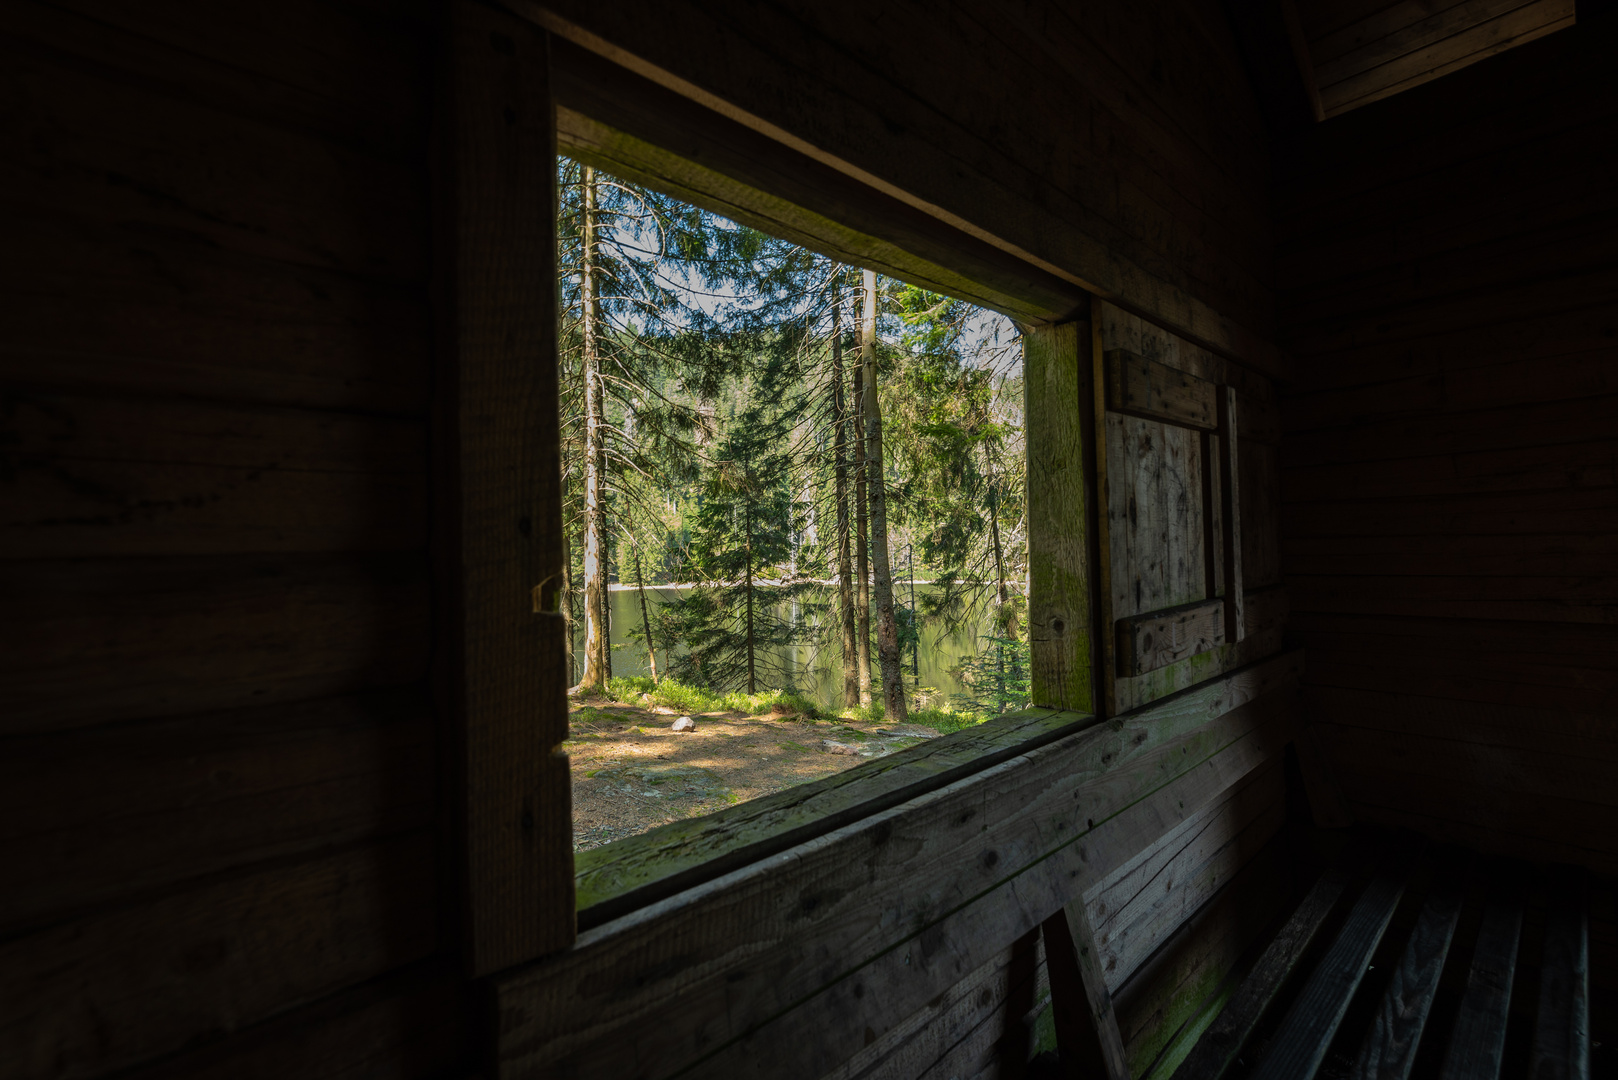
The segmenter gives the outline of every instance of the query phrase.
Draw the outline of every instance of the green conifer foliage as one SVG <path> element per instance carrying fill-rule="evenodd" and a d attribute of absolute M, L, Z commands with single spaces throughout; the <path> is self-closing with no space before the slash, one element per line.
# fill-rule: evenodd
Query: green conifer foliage
<path fill-rule="evenodd" d="M 676 679 L 716 690 L 792 689 L 794 675 L 780 661 L 781 649 L 804 641 L 812 619 L 806 610 L 814 584 L 793 569 L 795 540 L 801 531 L 805 506 L 797 496 L 791 436 L 796 417 L 795 366 L 778 354 L 763 366 L 746 390 L 742 408 L 727 422 L 700 489 L 700 506 L 691 525 L 690 565 L 700 582 L 663 609 L 665 633 L 681 647 L 671 655 L 671 675 Z"/>

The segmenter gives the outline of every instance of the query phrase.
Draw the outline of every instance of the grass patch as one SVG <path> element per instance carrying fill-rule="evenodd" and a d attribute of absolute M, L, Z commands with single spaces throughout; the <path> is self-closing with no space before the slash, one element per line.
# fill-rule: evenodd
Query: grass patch
<path fill-rule="evenodd" d="M 944 734 L 950 734 L 982 723 L 990 718 L 990 713 L 959 709 L 947 704 L 925 708 L 913 708 L 908 711 L 907 723 L 930 727 Z M 880 702 L 874 702 L 870 705 L 846 708 L 837 713 L 838 718 L 857 723 L 872 724 L 884 721 L 884 708 Z"/>
<path fill-rule="evenodd" d="M 760 715 L 774 711 L 795 712 L 812 719 L 820 715 L 819 707 L 808 698 L 794 691 L 768 690 L 753 694 L 739 692 L 719 693 L 665 679 L 657 684 L 644 675 L 610 679 L 608 688 L 615 700 L 635 702 L 650 698 L 650 703 L 689 713 L 716 712 L 736 712 L 752 715 Z"/>
<path fill-rule="evenodd" d="M 958 710 L 948 705 L 913 710 L 909 713 L 908 722 L 932 728 L 944 734 L 948 734 L 981 724 L 990 718 L 989 714 L 970 710 Z"/>

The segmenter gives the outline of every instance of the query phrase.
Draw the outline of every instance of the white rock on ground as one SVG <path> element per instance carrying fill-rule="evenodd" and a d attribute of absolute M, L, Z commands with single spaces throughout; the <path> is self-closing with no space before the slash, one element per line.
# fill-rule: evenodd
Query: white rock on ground
<path fill-rule="evenodd" d="M 672 726 L 672 730 L 676 732 L 683 732 L 695 730 L 695 724 L 690 716 L 681 716 L 676 720 Z"/>

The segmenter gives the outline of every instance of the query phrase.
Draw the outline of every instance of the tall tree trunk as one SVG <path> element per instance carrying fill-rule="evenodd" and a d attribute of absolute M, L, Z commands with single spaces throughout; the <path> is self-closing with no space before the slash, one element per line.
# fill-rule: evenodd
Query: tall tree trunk
<path fill-rule="evenodd" d="M 602 584 L 599 595 L 600 611 L 600 667 L 605 681 L 613 678 L 611 646 L 611 603 L 610 594 L 612 555 L 610 505 L 610 496 L 606 488 L 607 467 L 606 460 L 606 422 L 604 416 L 604 383 L 602 383 L 602 403 L 603 415 L 599 426 L 602 436 L 598 443 L 598 472 L 602 479 L 602 494 L 598 514 L 602 539 L 600 560 Z"/>
<path fill-rule="evenodd" d="M 584 401 L 584 524 L 583 567 L 585 599 L 584 671 L 573 693 L 603 692 L 606 684 L 606 575 L 602 512 L 604 475 L 602 446 L 603 408 L 597 319 L 598 304 L 596 215 L 597 187 L 593 168 L 583 168 L 582 254 L 580 271 Z"/>
<path fill-rule="evenodd" d="M 843 379 L 841 308 L 840 290 L 833 284 L 832 362 L 832 413 L 834 428 L 834 451 L 838 584 L 841 621 L 843 682 L 843 704 L 849 708 L 860 700 L 860 682 L 851 552 L 848 459 L 848 439 L 850 423 Z"/>
<path fill-rule="evenodd" d="M 988 482 L 988 495 L 991 542 L 996 574 L 997 617 L 1001 624 L 1004 637 L 1014 640 L 1018 640 L 1020 628 L 1015 611 L 1010 607 L 1008 587 L 1004 566 L 1002 543 L 998 522 L 999 493 L 988 446 L 984 444 L 985 471 Z"/>
<path fill-rule="evenodd" d="M 572 540 L 570 532 L 564 527 L 562 535 L 563 551 L 561 589 L 562 602 L 561 613 L 564 619 L 564 638 L 567 678 L 571 684 L 573 679 L 575 661 L 574 638 L 576 627 L 575 599 L 573 595 L 571 566 L 572 548 Z"/>
<path fill-rule="evenodd" d="M 747 686 L 749 695 L 756 693 L 754 603 L 752 569 L 752 537 L 751 512 L 744 518 L 747 531 L 746 560 L 744 584 L 747 654 Z"/>
<path fill-rule="evenodd" d="M 639 594 L 640 603 L 643 619 L 643 629 L 647 644 L 651 675 L 655 686 L 659 681 L 656 662 L 655 645 L 649 622 L 649 616 L 644 583 L 644 577 L 640 553 L 637 549 L 635 556 L 635 565 Z"/>
<path fill-rule="evenodd" d="M 877 640 L 883 691 L 884 716 L 889 722 L 902 723 L 907 719 L 907 707 L 894 604 L 887 525 L 881 413 L 876 388 L 876 281 L 875 272 L 867 269 L 864 273 L 865 303 L 861 331 L 861 343 L 866 431 L 866 459 L 875 601 L 877 606 Z"/>
<path fill-rule="evenodd" d="M 855 474 L 855 504 L 856 532 L 855 555 L 856 657 L 859 705 L 868 707 L 872 702 L 871 678 L 868 507 L 867 491 L 868 469 L 866 460 L 864 411 L 865 406 L 863 361 L 852 368 L 854 406 L 853 411 L 854 430 L 853 455 Z"/>

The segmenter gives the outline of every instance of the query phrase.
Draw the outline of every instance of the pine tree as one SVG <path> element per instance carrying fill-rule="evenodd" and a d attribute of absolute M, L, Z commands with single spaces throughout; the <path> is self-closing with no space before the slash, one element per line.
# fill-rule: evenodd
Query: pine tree
<path fill-rule="evenodd" d="M 719 690 L 744 689 L 752 694 L 762 686 L 790 687 L 795 676 L 778 657 L 784 648 L 797 643 L 803 630 L 784 613 L 792 600 L 803 601 L 814 583 L 791 573 L 789 566 L 804 507 L 795 497 L 794 466 L 790 436 L 796 416 L 788 379 L 789 366 L 778 362 L 766 367 L 745 398 L 745 406 L 728 422 L 701 490 L 701 504 L 691 530 L 692 570 L 701 576 L 698 585 L 664 608 L 666 627 L 682 650 L 670 656 L 670 676 Z"/>

